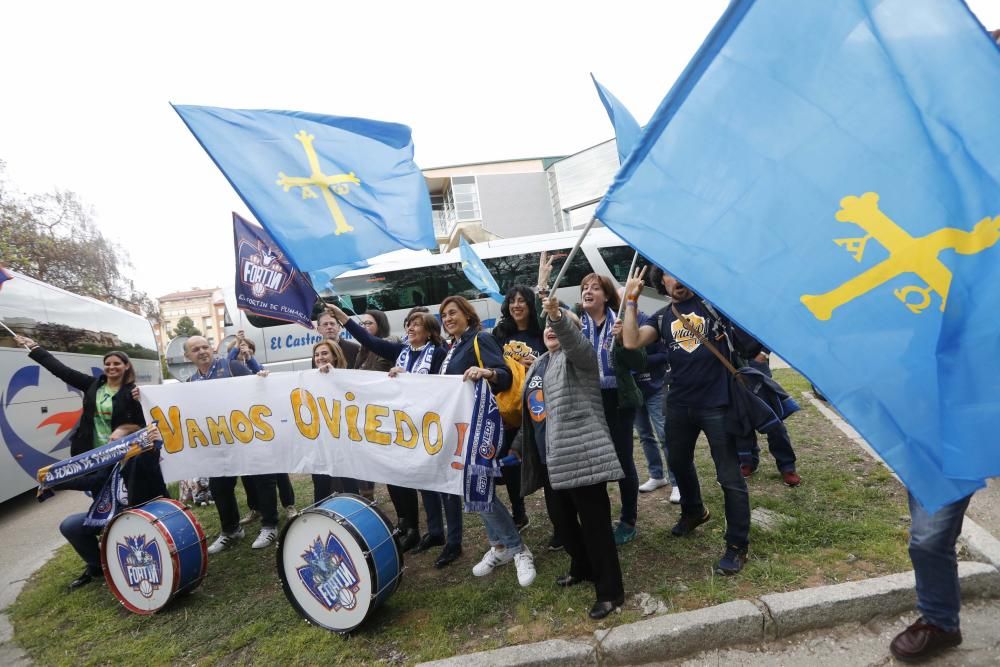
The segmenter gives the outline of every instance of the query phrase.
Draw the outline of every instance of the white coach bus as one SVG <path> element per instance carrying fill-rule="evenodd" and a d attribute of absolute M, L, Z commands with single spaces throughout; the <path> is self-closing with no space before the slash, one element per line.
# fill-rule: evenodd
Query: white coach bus
<path fill-rule="evenodd" d="M 99 376 L 103 369 L 103 355 L 112 350 L 120 350 L 130 355 L 139 385 L 161 383 L 161 371 L 155 338 L 150 323 L 143 317 L 93 299 L 79 296 L 7 269 L 12 278 L 0 284 L 0 320 L 16 333 L 32 338 L 66 364 L 78 370 Z M 80 416 L 82 394 L 58 379 L 29 358 L 25 349 L 17 345 L 6 329 L 0 328 L 0 482 L 0 503 L 36 486 L 36 469 L 69 456 L 69 438 Z"/>
<path fill-rule="evenodd" d="M 356 313 L 377 309 L 386 312 L 394 335 L 402 335 L 404 315 L 414 306 L 426 306 L 437 316 L 441 301 L 449 295 L 463 295 L 475 306 L 486 329 L 492 329 L 500 315 L 500 305 L 472 285 L 463 272 L 458 249 L 437 255 L 426 251 L 401 251 L 368 267 L 344 273 L 333 281 L 335 296 L 324 298 Z M 472 246 L 497 281 L 502 294 L 514 284 L 536 285 L 540 253 L 544 250 L 557 256 L 551 276 L 553 281 L 580 234 L 578 230 L 479 243 Z M 317 333 L 296 325 L 236 310 L 234 293 L 231 289 L 226 291 L 226 305 L 234 324 L 226 330 L 230 337 L 241 328 L 256 347 L 256 359 L 271 370 L 288 370 L 310 368 L 312 345 L 320 339 Z M 558 290 L 559 299 L 570 305 L 579 302 L 579 286 L 583 277 L 592 272 L 611 276 L 619 285 L 623 285 L 635 251 L 607 228 L 592 229 L 584 240 Z M 649 314 L 662 307 L 665 301 L 648 287 L 640 298 L 640 309 Z"/>

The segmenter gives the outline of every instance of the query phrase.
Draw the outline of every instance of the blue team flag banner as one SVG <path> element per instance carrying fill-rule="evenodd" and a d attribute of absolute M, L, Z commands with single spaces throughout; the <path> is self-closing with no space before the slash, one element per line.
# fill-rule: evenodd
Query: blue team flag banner
<path fill-rule="evenodd" d="M 712 302 L 811 379 L 884 458 L 930 512 L 981 487 L 986 477 L 999 475 L 1000 378 L 1000 150 L 1000 49 L 959 0 L 874 0 L 851 2 L 803 2 L 799 0 L 735 0 L 655 113 L 595 215 L 635 248 Z"/>
<path fill-rule="evenodd" d="M 496 301 L 502 303 L 505 298 L 500 294 L 498 284 L 485 265 L 463 236 L 460 243 L 460 252 L 462 268 L 466 276 L 475 287 L 488 295 Z"/>
<path fill-rule="evenodd" d="M 312 330 L 312 315 L 313 307 L 319 297 L 305 276 L 301 274 L 279 246 L 264 229 L 250 223 L 234 212 L 233 217 L 236 264 L 235 291 L 238 308 L 263 316 L 299 324 Z"/>
<path fill-rule="evenodd" d="M 369 258 L 403 248 L 419 249 L 435 247 L 430 201 L 423 175 L 414 162 L 410 128 L 404 125 L 363 119 L 274 110 L 243 110 L 177 105 L 176 111 L 258 220 L 266 228 L 300 270 L 308 273 L 318 291 L 340 272 L 366 265 Z"/>
<path fill-rule="evenodd" d="M 638 123 L 626 107 L 591 74 L 592 79 L 602 103 L 606 110 L 613 125 L 616 137 L 616 144 L 620 163 L 623 164 L 637 142 L 641 129 Z"/>

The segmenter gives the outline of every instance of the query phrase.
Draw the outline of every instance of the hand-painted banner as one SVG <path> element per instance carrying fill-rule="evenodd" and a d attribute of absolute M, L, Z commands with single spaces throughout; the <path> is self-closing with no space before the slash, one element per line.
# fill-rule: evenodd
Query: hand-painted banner
<path fill-rule="evenodd" d="M 141 387 L 141 402 L 148 418 L 157 420 L 163 439 L 161 468 L 166 482 L 200 476 L 232 476 L 281 472 L 329 474 L 461 495 L 476 387 L 459 376 L 434 376 L 407 374 L 394 378 L 368 371 L 335 370 L 326 374 L 311 370 L 201 382 Z M 478 452 L 490 460 L 496 452 Z M 479 438 L 484 442 L 495 443 L 497 438 Z"/>

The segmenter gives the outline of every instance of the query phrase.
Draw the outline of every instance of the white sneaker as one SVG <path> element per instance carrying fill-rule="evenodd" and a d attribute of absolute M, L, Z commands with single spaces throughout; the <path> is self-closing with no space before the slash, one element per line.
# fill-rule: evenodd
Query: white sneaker
<path fill-rule="evenodd" d="M 207 554 L 216 554 L 234 545 L 236 541 L 242 539 L 246 534 L 241 526 L 236 532 L 228 534 L 224 533 L 220 534 L 218 538 L 207 548 Z"/>
<path fill-rule="evenodd" d="M 475 576 L 484 576 L 489 574 L 497 567 L 509 562 L 515 558 L 515 555 L 511 549 L 506 549 L 498 550 L 497 547 L 493 547 L 483 556 L 482 560 L 473 567 L 472 571 Z"/>
<path fill-rule="evenodd" d="M 521 551 L 514 555 L 514 560 L 519 584 L 523 587 L 529 587 L 535 579 L 536 575 L 536 570 L 533 561 L 533 556 L 529 549 L 525 546 Z"/>
<path fill-rule="evenodd" d="M 679 489 L 676 485 L 674 485 L 671 492 L 669 500 L 670 504 L 680 504 L 681 500 L 681 497 Z"/>
<path fill-rule="evenodd" d="M 657 479 L 653 478 L 649 478 L 646 482 L 639 486 L 638 490 L 642 493 L 651 492 L 668 485 L 669 482 L 664 478 Z"/>
<path fill-rule="evenodd" d="M 252 549 L 263 549 L 275 543 L 277 539 L 277 528 L 263 527 L 255 540 L 251 546 Z"/>

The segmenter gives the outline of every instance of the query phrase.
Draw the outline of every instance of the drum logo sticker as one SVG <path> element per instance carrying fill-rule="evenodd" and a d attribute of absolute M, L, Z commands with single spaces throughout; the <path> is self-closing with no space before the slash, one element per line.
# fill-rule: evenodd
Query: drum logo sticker
<path fill-rule="evenodd" d="M 147 535 L 125 536 L 125 543 L 117 542 L 117 552 L 119 563 L 129 586 L 146 598 L 150 598 L 160 586 L 162 581 L 162 569 L 160 549 L 158 543 L 154 540 L 147 542 Z"/>
<path fill-rule="evenodd" d="M 325 542 L 318 536 L 313 543 L 301 556 L 306 564 L 296 568 L 299 578 L 315 599 L 329 611 L 350 610 L 356 606 L 360 583 L 356 569 L 344 546 L 331 532 L 327 537 Z"/>

